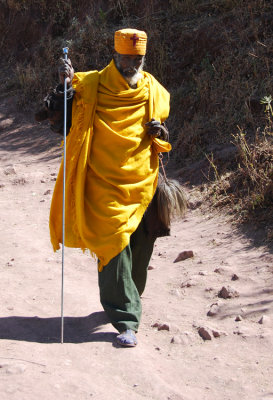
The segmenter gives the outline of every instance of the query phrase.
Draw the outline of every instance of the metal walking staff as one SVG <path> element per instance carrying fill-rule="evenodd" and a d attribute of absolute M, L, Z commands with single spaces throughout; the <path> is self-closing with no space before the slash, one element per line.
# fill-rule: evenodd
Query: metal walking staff
<path fill-rule="evenodd" d="M 61 342 L 63 345 L 64 333 L 64 304 L 64 254 L 65 232 L 65 194 L 66 172 L 66 133 L 67 111 L 67 79 L 65 76 L 64 83 L 64 120 L 63 137 L 64 135 L 63 144 L 63 194 L 62 217 L 62 272 L 61 295 Z M 64 59 L 67 60 L 68 56 L 68 47 L 63 48 Z"/>

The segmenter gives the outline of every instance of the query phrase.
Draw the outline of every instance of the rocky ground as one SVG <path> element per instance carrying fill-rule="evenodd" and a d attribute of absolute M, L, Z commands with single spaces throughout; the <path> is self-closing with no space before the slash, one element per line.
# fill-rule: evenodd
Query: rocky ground
<path fill-rule="evenodd" d="M 171 237 L 158 239 L 150 265 L 148 284 L 142 299 L 143 307 L 142 323 L 138 335 L 138 347 L 131 349 L 119 348 L 113 344 L 116 332 L 108 322 L 99 302 L 96 261 L 76 249 L 65 249 L 64 311 L 65 319 L 64 344 L 60 344 L 61 252 L 52 253 L 48 229 L 48 218 L 51 197 L 61 157 L 60 138 L 46 128 L 13 111 L 12 99 L 1 100 L 0 119 L 0 176 L 1 220 L 0 289 L 0 388 L 1 400 L 90 399 L 105 400 L 125 398 L 133 399 L 178 400 L 234 400 L 238 399 L 259 400 L 273 399 L 273 371 L 272 340 L 273 317 L 272 306 L 273 254 L 266 246 L 255 247 L 250 235 L 241 233 L 225 217 L 202 211 L 193 192 L 189 191 L 189 199 L 192 206 L 184 220 L 173 222 Z M 180 254 L 180 261 L 174 262 Z"/>

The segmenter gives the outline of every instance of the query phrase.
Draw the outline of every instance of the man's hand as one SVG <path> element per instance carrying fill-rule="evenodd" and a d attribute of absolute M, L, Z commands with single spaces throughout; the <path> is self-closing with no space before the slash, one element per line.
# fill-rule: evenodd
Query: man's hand
<path fill-rule="evenodd" d="M 167 128 L 162 124 L 158 121 L 157 121 L 153 118 L 152 117 L 151 121 L 145 124 L 148 127 L 147 132 L 147 133 L 153 137 L 157 138 L 158 137 L 166 141 L 168 140 L 169 133 Z"/>
<path fill-rule="evenodd" d="M 74 70 L 70 59 L 64 60 L 66 59 L 62 58 L 60 60 L 60 64 L 58 68 L 59 80 L 62 85 L 64 85 L 64 81 L 66 77 L 67 80 L 67 85 L 68 87 L 71 86 L 74 75 Z"/>

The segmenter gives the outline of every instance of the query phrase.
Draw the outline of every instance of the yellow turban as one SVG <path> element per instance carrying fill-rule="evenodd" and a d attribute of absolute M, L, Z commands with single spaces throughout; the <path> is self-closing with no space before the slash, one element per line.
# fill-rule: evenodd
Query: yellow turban
<path fill-rule="evenodd" d="M 129 29 L 125 29 L 119 30 L 115 32 L 115 51 L 121 54 L 136 55 L 145 55 L 146 53 L 147 36 L 145 32 L 134 29 L 127 28 Z"/>

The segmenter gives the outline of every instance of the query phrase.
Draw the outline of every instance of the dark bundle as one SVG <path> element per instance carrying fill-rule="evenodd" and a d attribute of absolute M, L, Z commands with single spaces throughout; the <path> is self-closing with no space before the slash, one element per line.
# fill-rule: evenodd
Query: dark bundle
<path fill-rule="evenodd" d="M 172 218 L 177 217 L 184 217 L 187 207 L 187 200 L 184 191 L 182 187 L 178 181 L 173 179 L 168 179 L 164 177 L 160 174 L 158 183 L 157 192 L 156 199 L 157 197 L 158 212 L 158 216 L 162 223 L 166 226 L 170 226 Z"/>
<path fill-rule="evenodd" d="M 159 174 L 158 185 L 154 196 L 148 208 L 145 213 L 144 218 L 147 233 L 154 239 L 164 236 L 169 236 L 172 217 L 184 217 L 187 207 L 187 200 L 183 189 L 179 182 L 175 180 L 166 178 L 161 174 Z"/>

